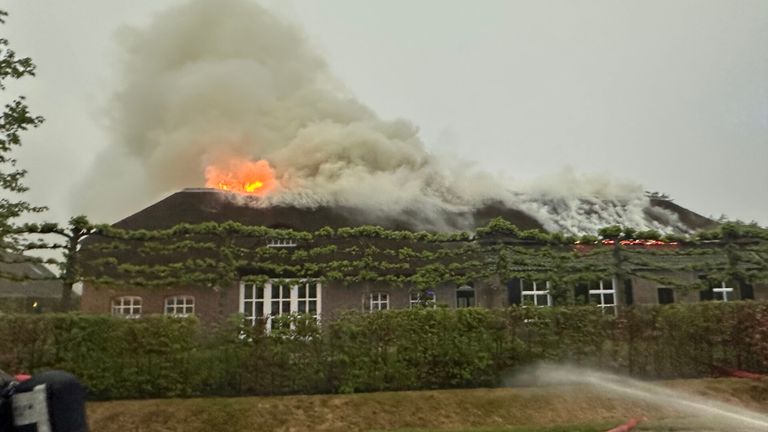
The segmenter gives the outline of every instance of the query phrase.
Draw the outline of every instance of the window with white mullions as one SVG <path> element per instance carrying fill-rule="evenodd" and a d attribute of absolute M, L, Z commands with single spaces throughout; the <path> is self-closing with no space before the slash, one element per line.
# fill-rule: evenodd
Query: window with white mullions
<path fill-rule="evenodd" d="M 309 314 L 316 317 L 317 315 L 318 295 L 317 285 L 314 283 L 302 283 L 298 285 L 297 300 L 297 312 Z"/>
<path fill-rule="evenodd" d="M 270 284 L 271 286 L 271 293 L 270 300 L 271 302 L 270 315 L 275 316 L 287 314 L 291 313 L 291 286 L 287 284 L 283 285 Z"/>
<path fill-rule="evenodd" d="M 142 298 L 137 296 L 123 296 L 112 299 L 111 310 L 112 315 L 128 318 L 140 318 L 142 311 Z"/>
<path fill-rule="evenodd" d="M 244 315 L 245 319 L 250 322 L 251 325 L 255 325 L 257 320 L 265 318 L 265 304 L 267 296 L 267 287 L 254 284 L 255 283 L 245 283 L 241 285 L 241 311 Z"/>
<path fill-rule="evenodd" d="M 548 306 L 552 306 L 552 298 L 550 294 L 550 281 L 532 281 L 520 280 L 522 305 L 527 306 L 536 306 L 541 307 Z"/>
<path fill-rule="evenodd" d="M 389 295 L 390 294 L 379 292 L 369 294 L 370 306 L 370 311 L 389 310 Z"/>
<path fill-rule="evenodd" d="M 273 317 L 276 317 L 290 314 L 292 312 L 291 303 L 291 286 L 286 284 L 284 285 L 271 284 L 271 304 L 268 322 L 269 328 L 275 328 L 276 323 Z"/>
<path fill-rule="evenodd" d="M 720 285 L 712 288 L 713 296 L 713 300 L 720 300 L 724 302 L 729 301 L 729 294 L 733 293 L 734 289 L 733 287 L 728 287 L 725 281 L 724 281 L 720 283 Z"/>
<path fill-rule="evenodd" d="M 616 298 L 615 281 L 612 279 L 608 279 L 604 280 L 600 280 L 598 284 L 590 284 L 589 294 L 590 302 L 597 305 L 605 313 L 610 313 L 615 315 L 616 311 Z"/>
<path fill-rule="evenodd" d="M 186 317 L 194 314 L 195 303 L 193 296 L 173 296 L 165 298 L 165 303 L 164 314 L 179 317 Z"/>
<path fill-rule="evenodd" d="M 258 320 L 265 320 L 267 330 L 271 330 L 273 323 L 273 318 L 290 314 L 303 313 L 311 314 L 314 318 L 319 318 L 321 311 L 321 283 L 306 281 L 294 281 L 288 280 L 281 284 L 268 282 L 263 285 L 257 285 L 253 283 L 241 283 L 240 294 L 240 311 L 249 322 L 254 326 Z"/>

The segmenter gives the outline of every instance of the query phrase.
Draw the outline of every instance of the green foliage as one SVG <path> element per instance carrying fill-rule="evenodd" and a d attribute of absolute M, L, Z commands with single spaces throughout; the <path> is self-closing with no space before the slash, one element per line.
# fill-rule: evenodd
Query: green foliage
<path fill-rule="evenodd" d="M 717 367 L 768 373 L 768 302 L 708 303 L 631 308 L 616 318 L 605 316 L 596 307 L 510 308 L 506 310 L 422 308 L 370 313 L 350 312 L 320 325 L 309 317 L 297 315 L 274 318 L 272 333 L 265 334 L 262 322 L 253 327 L 244 325 L 240 316 L 212 328 L 204 328 L 193 318 L 150 317 L 134 320 L 88 315 L 0 315 L 0 370 L 33 372 L 53 368 L 69 370 L 85 382 L 93 399 L 226 395 L 349 392 L 490 386 L 498 384 L 505 373 L 540 361 L 563 362 L 597 366 L 647 378 L 706 377 Z"/>
<path fill-rule="evenodd" d="M 350 313 L 328 324 L 327 331 L 334 369 L 333 382 L 338 391 L 345 392 L 414 389 L 491 385 L 497 381 L 499 372 L 496 361 L 504 339 L 503 325 L 497 315 L 486 309 L 468 309 L 452 310 L 441 308 L 417 308 L 409 310 L 385 311 L 369 314 Z"/>
<path fill-rule="evenodd" d="M 22 95 L 4 104 L 4 109 L 0 115 L 0 189 L 11 194 L 20 194 L 28 189 L 22 182 L 27 170 L 17 168 L 17 161 L 12 154 L 13 150 L 21 145 L 21 134 L 28 129 L 38 127 L 43 121 L 43 117 L 32 115 Z M 41 212 L 46 208 L 34 206 L 24 200 L 7 198 L 6 193 L 0 200 L 0 242 L 4 249 L 14 248 L 17 239 L 13 234 L 13 220 L 27 213 Z M 17 57 L 15 51 L 10 49 L 8 40 L 0 37 L 0 90 L 5 91 L 7 80 L 11 79 L 15 80 L 35 75 L 35 65 L 29 57 Z M 3 17 L 7 16 L 6 12 L 0 10 L 0 23 L 4 22 Z"/>
<path fill-rule="evenodd" d="M 236 222 L 184 224 L 161 230 L 126 230 L 104 225 L 94 225 L 81 216 L 72 219 L 67 227 L 50 224 L 29 224 L 15 230 L 15 234 L 58 235 L 64 243 L 29 242 L 27 248 L 62 248 L 65 252 L 61 263 L 63 287 L 62 310 L 67 310 L 72 285 L 79 280 L 101 285 L 125 285 L 145 287 L 164 287 L 176 285 L 220 286 L 238 281 L 260 281 L 277 278 L 292 278 L 342 281 L 347 283 L 382 282 L 418 289 L 428 289 L 440 284 L 512 279 L 547 280 L 554 283 L 557 299 L 569 304 L 568 290 L 577 283 L 614 277 L 621 280 L 636 277 L 683 289 L 702 288 L 681 275 L 704 274 L 710 279 L 752 283 L 768 280 L 768 230 L 753 224 L 727 223 L 715 230 L 690 236 L 661 235 L 654 230 L 638 231 L 628 227 L 612 226 L 599 230 L 604 242 L 593 236 L 574 237 L 534 230 L 522 231 L 507 221 L 497 217 L 473 236 L 469 233 L 432 233 L 389 230 L 374 226 L 333 229 L 326 227 L 313 233 L 244 225 Z M 267 241 L 271 239 L 293 239 L 298 245 L 294 248 L 272 248 Z M 645 241 L 661 238 L 674 243 L 648 246 Z"/>
<path fill-rule="evenodd" d="M 634 238 L 640 240 L 661 240 L 663 236 L 661 233 L 656 230 L 650 229 L 652 230 L 647 230 L 637 231 Z"/>

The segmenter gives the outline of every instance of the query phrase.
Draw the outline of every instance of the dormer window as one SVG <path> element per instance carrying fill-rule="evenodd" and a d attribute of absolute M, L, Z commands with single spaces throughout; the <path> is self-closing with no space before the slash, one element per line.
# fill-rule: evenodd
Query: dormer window
<path fill-rule="evenodd" d="M 267 239 L 267 247 L 281 248 L 292 247 L 297 247 L 297 241 L 293 239 Z"/>

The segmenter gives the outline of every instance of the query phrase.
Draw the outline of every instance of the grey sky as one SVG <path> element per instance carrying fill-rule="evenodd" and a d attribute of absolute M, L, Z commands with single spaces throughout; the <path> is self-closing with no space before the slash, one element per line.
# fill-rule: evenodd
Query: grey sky
<path fill-rule="evenodd" d="M 768 222 L 768 20 L 768 1 L 579 1 L 309 0 L 275 1 L 262 2 L 300 25 L 335 73 L 358 98 L 385 118 L 406 117 L 420 127 L 423 140 L 433 151 L 447 151 L 512 180 L 524 180 L 556 172 L 567 166 L 583 172 L 605 173 L 639 182 L 648 190 L 667 192 L 680 204 L 702 214 Z M 42 128 L 27 135 L 21 155 L 22 165 L 29 170 L 30 199 L 51 206 L 50 218 L 63 219 L 77 210 L 68 206 L 75 185 L 110 137 L 105 131 L 109 96 L 117 86 L 115 34 L 122 25 L 142 25 L 156 12 L 181 1 L 106 1 L 90 0 L 48 1 L 8 0 L 2 7 L 12 13 L 2 30 L 20 54 L 32 56 L 38 64 L 38 78 L 10 87 L 8 94 L 26 93 L 34 110 L 49 119 Z M 146 205 L 160 197 L 146 197 Z"/>

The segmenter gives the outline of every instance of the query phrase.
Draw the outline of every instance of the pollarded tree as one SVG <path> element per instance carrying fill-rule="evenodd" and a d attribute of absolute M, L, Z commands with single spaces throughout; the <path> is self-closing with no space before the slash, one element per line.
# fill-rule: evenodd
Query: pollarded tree
<path fill-rule="evenodd" d="M 0 249 L 6 250 L 13 249 L 17 240 L 13 228 L 14 220 L 25 214 L 43 211 L 45 207 L 37 207 L 22 199 L 17 196 L 29 189 L 21 182 L 26 174 L 26 170 L 17 167 L 17 161 L 13 155 L 13 150 L 21 145 L 21 133 L 31 128 L 38 127 L 43 121 L 42 117 L 33 115 L 30 111 L 23 96 L 19 96 L 6 103 L 0 117 L 0 189 L 3 195 L 0 199 Z M 0 37 L 0 90 L 5 91 L 7 81 L 35 75 L 35 65 L 29 57 L 17 57 L 16 52 L 9 48 L 8 40 Z M 4 23 L 5 11 L 0 10 L 0 23 Z"/>

